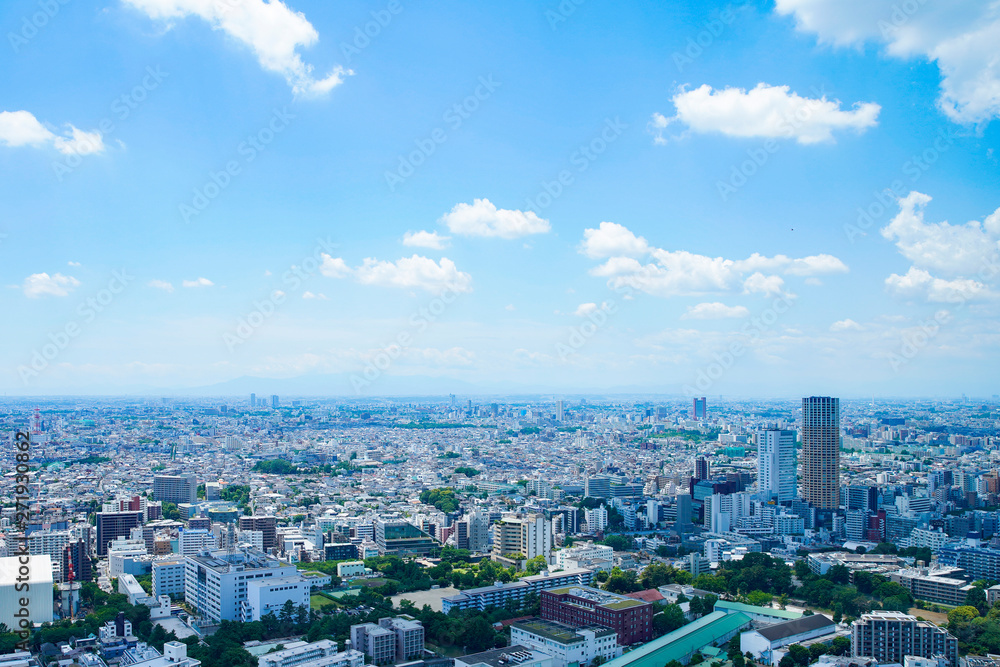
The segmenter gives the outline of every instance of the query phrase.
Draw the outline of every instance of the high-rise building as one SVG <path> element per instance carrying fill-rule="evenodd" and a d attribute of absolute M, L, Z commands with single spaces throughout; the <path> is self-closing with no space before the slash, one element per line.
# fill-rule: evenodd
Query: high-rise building
<path fill-rule="evenodd" d="M 708 460 L 704 457 L 699 456 L 695 462 L 694 478 L 699 481 L 702 480 L 706 480 L 710 478 L 710 465 Z"/>
<path fill-rule="evenodd" d="M 256 397 L 255 393 L 251 393 L 250 396 L 250 407 L 255 409 L 256 405 Z"/>
<path fill-rule="evenodd" d="M 840 420 L 839 399 L 830 397 L 803 397 L 802 438 L 802 473 L 801 492 L 802 498 L 820 510 L 837 510 L 840 503 L 840 455 Z"/>
<path fill-rule="evenodd" d="M 705 420 L 707 417 L 707 399 L 703 397 L 693 399 L 693 405 L 692 418 L 696 420 Z"/>
<path fill-rule="evenodd" d="M 97 512 L 96 517 L 96 523 L 97 541 L 96 552 L 98 556 L 106 556 L 108 551 L 108 545 L 116 539 L 130 536 L 132 528 L 142 525 L 143 512 Z"/>
<path fill-rule="evenodd" d="M 564 421 L 564 401 L 560 400 L 556 402 L 556 420 L 560 422 Z"/>
<path fill-rule="evenodd" d="M 874 657 L 881 663 L 902 663 L 904 656 L 918 656 L 930 658 L 940 655 L 945 656 L 950 666 L 955 667 L 958 662 L 957 638 L 931 622 L 920 620 L 913 616 L 894 611 L 876 611 L 864 615 L 852 623 L 852 657 Z"/>
<path fill-rule="evenodd" d="M 239 529 L 242 531 L 258 531 L 262 533 L 262 550 L 267 552 L 277 547 L 277 516 L 267 516 L 255 515 L 253 516 L 245 516 L 239 517 Z"/>
<path fill-rule="evenodd" d="M 846 510 L 863 510 L 872 512 L 878 510 L 878 492 L 877 487 L 865 485 L 851 485 L 846 488 Z"/>
<path fill-rule="evenodd" d="M 69 543 L 63 548 L 62 569 L 62 574 L 61 581 L 69 581 L 72 568 L 72 579 L 75 581 L 91 581 L 92 577 L 92 565 L 89 550 L 86 543 L 80 539 Z"/>
<path fill-rule="evenodd" d="M 271 395 L 271 405 L 272 409 L 277 409 L 279 406 L 279 396 L 277 395 Z"/>
<path fill-rule="evenodd" d="M 594 476 L 585 478 L 584 493 L 585 497 L 600 498 L 611 498 L 611 483 L 608 477 Z"/>
<path fill-rule="evenodd" d="M 497 560 L 513 554 L 520 554 L 525 561 L 542 555 L 547 561 L 550 557 L 553 540 L 551 524 L 542 514 L 532 514 L 525 517 L 505 517 L 494 526 L 493 559 Z"/>
<path fill-rule="evenodd" d="M 762 493 L 766 493 L 780 502 L 790 501 L 796 498 L 796 485 L 797 477 L 795 444 L 796 434 L 791 430 L 767 429 L 755 433 L 758 449 L 758 488 Z"/>
<path fill-rule="evenodd" d="M 157 501 L 173 503 L 179 505 L 185 503 L 197 503 L 197 481 L 195 475 L 191 473 L 180 475 L 155 475 L 153 484 L 154 488 L 154 496 Z"/>

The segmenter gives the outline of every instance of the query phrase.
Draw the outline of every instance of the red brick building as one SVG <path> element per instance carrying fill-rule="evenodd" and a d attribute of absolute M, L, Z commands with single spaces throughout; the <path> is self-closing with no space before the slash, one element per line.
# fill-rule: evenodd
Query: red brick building
<path fill-rule="evenodd" d="M 618 643 L 623 646 L 650 641 L 652 636 L 653 605 L 648 602 L 585 586 L 573 586 L 542 591 L 540 595 L 540 612 L 542 618 L 576 626 L 588 626 L 595 625 L 613 630 L 618 634 Z"/>

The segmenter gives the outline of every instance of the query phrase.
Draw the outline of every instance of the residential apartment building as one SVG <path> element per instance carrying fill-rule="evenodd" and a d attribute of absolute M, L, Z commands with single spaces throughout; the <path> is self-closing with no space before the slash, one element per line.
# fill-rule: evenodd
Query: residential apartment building
<path fill-rule="evenodd" d="M 958 667 L 958 644 L 956 638 L 945 630 L 927 621 L 920 621 L 914 616 L 892 611 L 878 611 L 863 615 L 852 623 L 852 655 L 858 657 L 874 657 L 881 663 L 902 663 L 904 656 L 917 656 L 929 658 L 943 654 L 951 667 Z"/>

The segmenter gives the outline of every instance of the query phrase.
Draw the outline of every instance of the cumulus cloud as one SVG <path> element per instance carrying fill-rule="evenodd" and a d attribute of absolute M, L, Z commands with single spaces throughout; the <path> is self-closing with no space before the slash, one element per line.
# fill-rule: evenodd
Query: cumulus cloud
<path fill-rule="evenodd" d="M 904 59 L 919 58 L 937 63 L 941 76 L 939 107 L 951 120 L 960 123 L 978 123 L 1000 117 L 1000 60 L 996 56 L 996 45 L 1000 40 L 1000 4 L 978 0 L 951 0 L 947 2 L 900 2 L 896 0 L 776 0 L 775 11 L 795 18 L 798 30 L 816 34 L 820 42 L 840 46 L 853 46 L 868 43 L 881 44 L 888 55 Z"/>
<path fill-rule="evenodd" d="M 302 298 L 308 300 L 328 300 L 326 296 L 322 293 L 314 293 L 310 291 L 306 291 L 302 294 Z"/>
<path fill-rule="evenodd" d="M 924 209 L 931 199 L 928 195 L 914 191 L 899 200 L 900 211 L 889 224 L 880 230 L 883 237 L 895 243 L 900 253 L 918 267 L 954 275 L 962 275 L 995 265 L 1000 257 L 1000 208 L 981 221 L 971 221 L 963 225 L 952 225 L 948 222 L 932 223 L 925 222 Z"/>
<path fill-rule="evenodd" d="M 861 133 L 877 124 L 880 106 L 871 102 L 857 103 L 850 109 L 842 109 L 840 100 L 830 100 L 824 95 L 818 98 L 803 97 L 791 91 L 789 86 L 775 86 L 759 83 L 754 89 L 748 90 L 733 87 L 715 90 L 707 84 L 691 90 L 682 89 L 671 98 L 677 113 L 669 118 L 660 113 L 654 114 L 648 129 L 654 134 L 656 143 L 665 143 L 664 132 L 676 121 L 689 131 L 699 133 L 720 133 L 727 136 L 744 138 L 795 139 L 800 145 L 833 141 L 834 131 L 849 130 Z"/>
<path fill-rule="evenodd" d="M 184 280 L 182 283 L 183 287 L 188 288 L 194 288 L 209 287 L 215 285 L 212 281 L 204 277 L 200 277 L 194 280 Z"/>
<path fill-rule="evenodd" d="M 461 236 L 492 237 L 512 239 L 528 235 L 550 232 L 550 224 L 548 220 L 538 217 L 534 212 L 515 210 L 499 209 L 487 199 L 475 199 L 472 204 L 460 203 L 454 206 L 452 210 L 440 219 L 450 232 Z"/>
<path fill-rule="evenodd" d="M 972 300 L 981 300 L 995 296 L 988 286 L 976 280 L 967 278 L 957 278 L 949 280 L 933 276 L 926 270 L 911 267 L 905 275 L 891 274 L 884 282 L 891 293 L 906 298 L 917 298 L 936 303 L 961 303 Z"/>
<path fill-rule="evenodd" d="M 575 316 L 586 316 L 598 310 L 598 304 L 591 302 L 589 303 L 583 303 L 578 306 L 574 312 Z"/>
<path fill-rule="evenodd" d="M 171 293 L 174 291 L 174 286 L 170 282 L 157 279 L 153 279 L 146 284 L 151 287 L 165 291 Z"/>
<path fill-rule="evenodd" d="M 784 280 L 780 274 L 802 277 L 846 272 L 849 268 L 836 257 L 824 254 L 797 258 L 779 255 L 769 257 L 756 253 L 745 259 L 737 260 L 701 255 L 681 250 L 672 251 L 655 247 L 622 225 L 605 222 L 596 229 L 585 229 L 583 240 L 578 247 L 579 252 L 593 259 L 605 259 L 603 263 L 590 270 L 591 275 L 607 278 L 609 287 L 616 289 L 628 287 L 657 296 L 697 295 L 714 292 L 736 292 L 774 294 L 783 292 Z"/>
<path fill-rule="evenodd" d="M 295 11 L 279 0 L 122 0 L 126 4 L 143 12 L 152 19 L 167 22 L 168 26 L 178 19 L 197 17 L 253 51 L 263 69 L 283 76 L 296 95 L 313 96 L 325 94 L 344 81 L 344 77 L 353 73 L 337 65 L 324 78 L 315 78 L 313 66 L 303 62 L 298 50 L 314 45 L 319 39 L 318 33 L 302 12 Z"/>
<path fill-rule="evenodd" d="M 24 281 L 22 285 L 23 292 L 26 297 L 35 298 L 46 296 L 64 297 L 81 284 L 76 278 L 58 273 L 50 275 L 46 272 L 29 275 Z"/>
<path fill-rule="evenodd" d="M 852 319 L 849 318 L 837 321 L 830 325 L 830 332 L 857 331 L 862 331 L 865 329 L 861 325 Z"/>
<path fill-rule="evenodd" d="M 85 155 L 103 152 L 105 148 L 101 134 L 97 131 L 87 132 L 67 124 L 68 130 L 61 136 L 54 133 L 45 126 L 29 111 L 0 111 L 0 145 L 15 147 L 25 146 L 40 147 L 50 146 L 67 155 Z"/>
<path fill-rule="evenodd" d="M 880 232 L 884 238 L 895 243 L 899 253 L 913 264 L 905 275 L 892 274 L 884 282 L 891 293 L 907 298 L 921 298 L 931 302 L 959 302 L 996 297 L 994 286 L 1000 274 L 1000 208 L 981 221 L 971 221 L 963 225 L 952 225 L 946 221 L 937 223 L 925 221 L 924 210 L 931 199 L 928 195 L 914 191 L 899 199 L 900 211 Z"/>
<path fill-rule="evenodd" d="M 405 233 L 402 241 L 404 245 L 414 247 L 420 247 L 439 250 L 444 249 L 448 244 L 450 237 L 443 236 L 434 231 L 433 232 L 421 230 L 416 232 L 408 231 Z"/>
<path fill-rule="evenodd" d="M 441 293 L 446 291 L 471 292 L 471 276 L 467 273 L 458 270 L 454 262 L 446 257 L 437 262 L 430 258 L 415 254 L 411 257 L 400 259 L 394 262 L 372 258 L 366 258 L 361 266 L 350 268 L 342 258 L 333 258 L 328 255 L 323 255 L 324 261 L 320 271 L 329 278 L 345 278 L 352 275 L 360 284 L 409 289 L 418 289 L 433 293 Z"/>
<path fill-rule="evenodd" d="M 720 302 L 705 302 L 689 307 L 685 313 L 681 316 L 681 319 L 716 319 L 739 318 L 745 317 L 749 315 L 749 310 L 743 306 L 728 306 Z"/>

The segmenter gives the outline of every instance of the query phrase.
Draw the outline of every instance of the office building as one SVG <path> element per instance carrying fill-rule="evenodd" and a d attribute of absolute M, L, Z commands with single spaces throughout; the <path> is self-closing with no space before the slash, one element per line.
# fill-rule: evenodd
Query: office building
<path fill-rule="evenodd" d="M 931 658 L 940 655 L 945 656 L 950 667 L 958 667 L 958 643 L 956 638 L 945 630 L 927 621 L 920 621 L 913 616 L 893 611 L 876 611 L 864 615 L 852 623 L 852 655 L 856 657 L 873 657 L 881 663 L 902 663 L 905 656 L 916 656 Z"/>
<path fill-rule="evenodd" d="M 878 510 L 878 492 L 877 487 L 868 485 L 851 485 L 846 487 L 846 508 L 848 511 L 853 510 L 863 510 L 867 512 L 874 512 Z"/>
<path fill-rule="evenodd" d="M 694 398 L 693 402 L 692 419 L 697 420 L 705 420 L 707 417 L 707 400 L 704 396 L 699 398 Z"/>
<path fill-rule="evenodd" d="M 614 549 L 608 545 L 594 544 L 590 542 L 575 543 L 572 547 L 559 550 L 555 555 L 555 570 L 576 569 L 578 561 L 595 560 L 604 560 L 611 561 L 614 556 Z"/>
<path fill-rule="evenodd" d="M 151 569 L 153 592 L 153 597 L 158 599 L 162 596 L 178 597 L 184 595 L 185 582 L 186 558 L 176 555 L 156 560 L 151 564 Z"/>
<path fill-rule="evenodd" d="M 293 579 L 298 574 L 295 566 L 281 562 L 258 551 L 246 549 L 231 554 L 223 551 L 211 552 L 207 555 L 187 556 L 185 564 L 185 601 L 196 609 L 202 618 L 216 622 L 227 620 L 249 621 L 260 618 L 260 609 L 253 609 L 250 604 L 250 582 L 259 583 L 281 578 Z M 288 584 L 286 599 L 291 599 L 297 604 L 301 603 L 303 590 L 305 594 L 304 600 L 308 605 L 309 583 L 305 581 L 303 586 Z M 269 605 L 275 604 L 283 591 L 257 591 L 257 601 Z"/>
<path fill-rule="evenodd" d="M 709 462 L 705 457 L 699 456 L 695 462 L 694 479 L 698 481 L 710 479 L 710 466 Z"/>
<path fill-rule="evenodd" d="M 553 667 L 574 667 L 591 664 L 599 656 L 603 663 L 622 655 L 622 649 L 618 644 L 616 632 L 598 626 L 583 628 L 578 628 L 553 621 L 537 618 L 531 619 L 516 621 L 510 625 L 511 634 L 510 641 L 511 645 L 519 645 L 551 655 L 553 659 Z"/>
<path fill-rule="evenodd" d="M 803 499 L 819 510 L 838 510 L 840 503 L 840 454 L 840 418 L 839 399 L 828 397 L 809 397 L 802 400 L 802 471 L 801 494 Z"/>
<path fill-rule="evenodd" d="M 797 479 L 796 452 L 796 434 L 793 430 L 766 429 L 756 433 L 756 441 L 758 448 L 758 487 L 760 492 L 781 502 L 791 501 L 797 497 L 796 483 Z"/>
<path fill-rule="evenodd" d="M 271 395 L 271 405 L 272 409 L 277 409 L 279 406 L 279 396 L 277 395 Z"/>
<path fill-rule="evenodd" d="M 610 478 L 601 476 L 594 476 L 585 478 L 584 491 L 584 497 L 607 499 L 611 497 L 611 483 Z"/>
<path fill-rule="evenodd" d="M 93 577 L 92 570 L 92 563 L 89 550 L 86 543 L 82 540 L 74 540 L 64 546 L 62 561 L 62 572 L 61 581 L 65 582 L 71 579 L 75 581 L 91 581 Z"/>
<path fill-rule="evenodd" d="M 277 547 L 277 516 L 254 515 L 252 516 L 243 516 L 239 517 L 239 529 L 242 531 L 259 531 L 261 534 L 261 549 L 265 552 L 269 553 Z"/>
<path fill-rule="evenodd" d="M 564 422 L 564 401 L 560 400 L 556 402 L 556 411 L 555 415 L 556 421 L 560 422 Z"/>
<path fill-rule="evenodd" d="M 157 501 L 179 505 L 183 503 L 192 504 L 197 503 L 197 489 L 198 485 L 195 475 L 190 473 L 181 475 L 155 475 L 153 480 L 154 496 Z"/>
<path fill-rule="evenodd" d="M 588 532 L 593 533 L 603 532 L 606 528 L 608 523 L 608 512 L 605 506 L 602 505 L 598 507 L 590 509 L 585 509 L 584 514 Z"/>
<path fill-rule="evenodd" d="M 108 547 L 111 542 L 120 538 L 129 537 L 132 529 L 142 525 L 143 515 L 141 511 L 129 512 L 96 512 L 96 529 L 97 539 L 96 552 L 98 556 L 106 556 L 108 552 Z"/>
<path fill-rule="evenodd" d="M 652 620 L 654 607 L 651 603 L 595 588 L 580 586 L 572 586 L 542 591 L 540 597 L 541 618 L 576 626 L 599 626 L 612 630 L 617 634 L 619 645 L 626 646 L 649 641 L 652 637 Z"/>
<path fill-rule="evenodd" d="M 350 629 L 352 648 L 361 652 L 370 659 L 374 665 L 386 665 L 394 662 L 396 655 L 396 634 L 392 630 L 373 623 L 363 623 L 365 624 L 352 625 Z"/>
<path fill-rule="evenodd" d="M 241 612 L 241 619 L 245 622 L 254 622 L 269 614 L 279 615 L 287 602 L 291 601 L 295 608 L 304 607 L 309 609 L 312 586 L 312 582 L 297 573 L 284 576 L 265 577 L 260 579 L 252 578 L 246 581 L 246 601 Z"/>
<path fill-rule="evenodd" d="M 402 519 L 380 519 L 375 521 L 375 541 L 378 547 L 380 555 L 417 556 L 427 556 L 441 546 L 438 541 L 422 530 Z"/>

